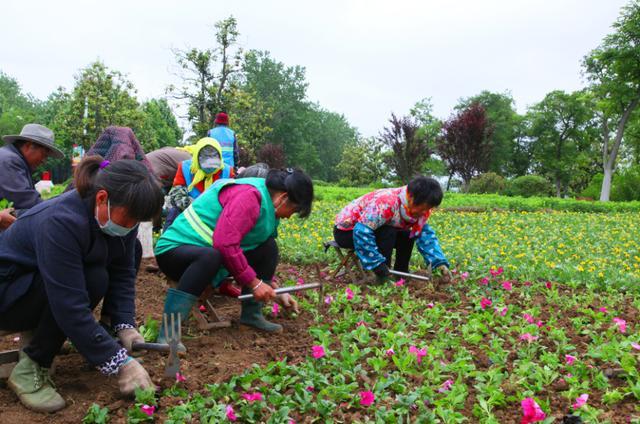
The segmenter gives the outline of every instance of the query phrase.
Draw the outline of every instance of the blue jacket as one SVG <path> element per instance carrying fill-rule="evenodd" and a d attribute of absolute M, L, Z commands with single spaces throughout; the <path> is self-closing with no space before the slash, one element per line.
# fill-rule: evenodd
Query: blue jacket
<path fill-rule="evenodd" d="M 13 207 L 18 211 L 31 208 L 42 201 L 40 195 L 36 190 L 32 178 L 32 174 L 29 166 L 26 160 L 20 151 L 14 145 L 5 145 L 0 150 L 0 199 L 6 199 L 13 203 Z"/>
<path fill-rule="evenodd" d="M 239 155 L 239 151 L 235 132 L 225 125 L 219 125 L 209 130 L 208 136 L 219 142 L 222 150 L 223 160 L 226 165 L 234 168 L 237 166 Z M 228 179 L 228 175 L 224 177 Z"/>
<path fill-rule="evenodd" d="M 99 228 L 95 220 L 92 200 L 82 200 L 77 191 L 73 190 L 58 197 L 42 203 L 25 212 L 13 225 L 0 235 L 0 314 L 27 292 L 33 282 L 35 274 L 39 273 L 44 285 L 51 311 L 58 325 L 82 355 L 93 365 L 101 365 L 113 358 L 122 348 L 95 319 L 90 306 L 87 288 L 93 282 L 85 280 L 83 269 L 87 267 L 104 267 L 108 274 L 108 286 L 103 305 L 103 312 L 110 316 L 113 325 L 127 324 L 135 327 L 135 281 L 134 254 L 136 230 L 123 238 L 106 236 Z"/>

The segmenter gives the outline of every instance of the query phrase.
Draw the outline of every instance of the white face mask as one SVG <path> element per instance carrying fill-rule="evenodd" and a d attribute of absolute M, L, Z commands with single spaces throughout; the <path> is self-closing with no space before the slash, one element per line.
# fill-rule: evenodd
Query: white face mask
<path fill-rule="evenodd" d="M 110 217 L 110 202 L 109 199 L 107 204 L 108 210 L 108 220 L 104 225 L 99 223 L 98 214 L 98 209 L 96 205 L 95 217 L 96 221 L 102 232 L 110 236 L 115 237 L 124 237 L 137 228 L 138 224 L 130 228 L 121 226 L 112 221 Z"/>

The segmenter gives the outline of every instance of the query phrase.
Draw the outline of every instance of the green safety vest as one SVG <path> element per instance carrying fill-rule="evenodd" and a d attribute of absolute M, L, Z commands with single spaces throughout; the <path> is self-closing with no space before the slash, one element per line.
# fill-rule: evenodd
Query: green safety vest
<path fill-rule="evenodd" d="M 190 245 L 206 247 L 213 247 L 213 240 L 216 224 L 223 209 L 218 199 L 220 191 L 225 187 L 231 184 L 247 184 L 257 188 L 261 195 L 261 201 L 259 218 L 254 226 L 242 240 L 240 246 L 243 251 L 252 250 L 264 242 L 270 237 L 275 237 L 279 221 L 275 216 L 275 210 L 264 179 L 260 178 L 245 178 L 240 180 L 226 179 L 218 180 L 194 201 L 172 224 L 162 235 L 159 239 L 154 250 L 156 256 L 183 245 Z M 223 267 L 214 280 L 214 285 L 228 275 L 228 271 Z"/>

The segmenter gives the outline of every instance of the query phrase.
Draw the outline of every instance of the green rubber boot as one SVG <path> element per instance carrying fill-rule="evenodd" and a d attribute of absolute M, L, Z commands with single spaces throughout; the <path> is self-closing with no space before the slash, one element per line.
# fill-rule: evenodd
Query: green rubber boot
<path fill-rule="evenodd" d="M 283 327 L 279 324 L 273 323 L 266 320 L 262 312 L 263 304 L 262 302 L 258 302 L 253 299 L 242 300 L 240 323 L 267 332 L 283 332 Z M 251 292 L 248 288 L 243 288 L 241 293 L 246 294 Z"/>
<path fill-rule="evenodd" d="M 12 371 L 8 381 L 8 385 L 17 395 L 22 403 L 28 408 L 37 412 L 55 412 L 65 407 L 66 405 L 65 401 L 55 389 L 47 368 L 43 368 L 22 351 L 19 352 L 19 361 Z"/>
<path fill-rule="evenodd" d="M 197 297 L 193 295 L 173 288 L 169 288 L 167 294 L 164 307 L 164 312 L 167 316 L 169 326 L 171 325 L 170 318 L 170 314 L 175 314 L 180 316 L 181 323 L 186 322 L 190 312 L 197 300 Z M 160 328 L 157 340 L 158 343 L 166 343 L 164 328 L 164 322 L 162 322 Z M 178 349 L 180 352 L 186 352 L 185 346 L 180 342 Z M 178 331 L 177 324 L 177 320 L 176 318 L 174 332 L 176 335 Z"/>

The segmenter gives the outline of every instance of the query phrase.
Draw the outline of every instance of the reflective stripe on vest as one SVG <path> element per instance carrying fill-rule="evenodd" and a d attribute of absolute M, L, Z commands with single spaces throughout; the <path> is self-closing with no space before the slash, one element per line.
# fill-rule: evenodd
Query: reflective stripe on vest
<path fill-rule="evenodd" d="M 206 225 L 202 220 L 195 212 L 192 206 L 189 206 L 183 213 L 187 222 L 194 231 L 208 244 L 213 244 L 213 230 Z"/>

